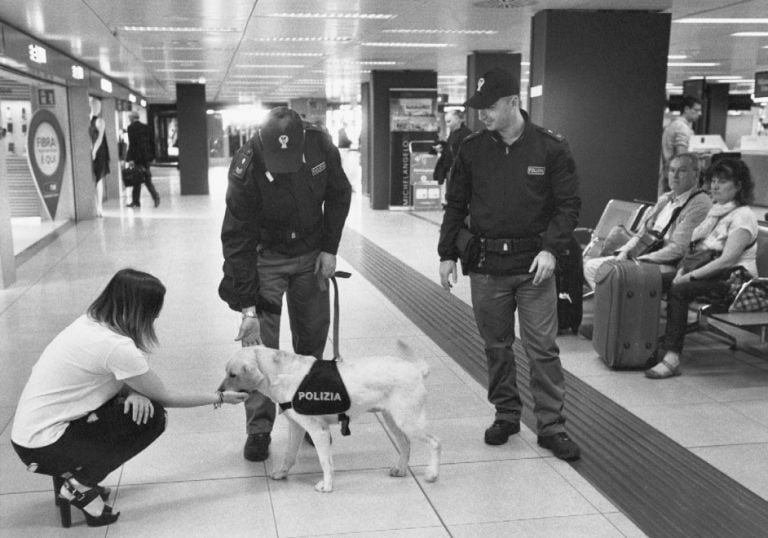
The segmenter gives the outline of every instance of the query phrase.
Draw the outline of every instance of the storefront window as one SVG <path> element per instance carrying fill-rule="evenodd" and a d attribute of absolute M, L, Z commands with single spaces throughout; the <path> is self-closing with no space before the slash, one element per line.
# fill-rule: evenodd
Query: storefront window
<path fill-rule="evenodd" d="M 17 255 L 62 225 L 74 218 L 74 199 L 68 113 L 66 88 L 52 83 L 43 82 L 6 71 L 0 70 L 0 161 L 0 181 L 5 182 L 3 192 L 7 193 L 14 250 Z"/>

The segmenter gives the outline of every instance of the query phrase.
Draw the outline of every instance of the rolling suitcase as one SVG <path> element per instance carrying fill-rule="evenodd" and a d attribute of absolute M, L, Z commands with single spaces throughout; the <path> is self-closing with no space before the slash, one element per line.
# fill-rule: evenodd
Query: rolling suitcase
<path fill-rule="evenodd" d="M 645 368 L 649 359 L 655 354 L 658 343 L 660 302 L 661 298 L 661 275 L 660 268 L 654 264 L 631 261 L 608 260 L 598 268 L 596 278 L 593 344 L 595 349 L 609 367 L 613 369 Z"/>
<path fill-rule="evenodd" d="M 584 281 L 582 253 L 580 244 L 572 237 L 568 247 L 558 258 L 555 274 L 558 299 L 557 306 L 559 330 L 560 334 L 568 332 L 576 334 L 581 323 L 583 315 L 583 285 Z"/>

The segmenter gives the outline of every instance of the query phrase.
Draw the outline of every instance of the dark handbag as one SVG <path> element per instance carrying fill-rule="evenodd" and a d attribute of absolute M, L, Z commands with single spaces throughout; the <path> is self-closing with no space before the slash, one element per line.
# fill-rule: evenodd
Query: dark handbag
<path fill-rule="evenodd" d="M 696 243 L 692 243 L 688 253 L 685 254 L 680 263 L 680 267 L 682 270 L 682 274 L 687 274 L 705 265 L 719 256 L 721 252 L 710 249 L 696 249 Z"/>
<path fill-rule="evenodd" d="M 634 247 L 627 252 L 628 258 L 635 259 L 640 256 L 654 252 L 660 249 L 664 246 L 664 242 L 663 233 L 652 230 L 648 230 L 642 234 Z"/>
<path fill-rule="evenodd" d="M 122 175 L 123 183 L 125 187 L 133 187 L 140 184 L 144 183 L 144 171 L 138 167 L 129 165 L 122 169 Z"/>

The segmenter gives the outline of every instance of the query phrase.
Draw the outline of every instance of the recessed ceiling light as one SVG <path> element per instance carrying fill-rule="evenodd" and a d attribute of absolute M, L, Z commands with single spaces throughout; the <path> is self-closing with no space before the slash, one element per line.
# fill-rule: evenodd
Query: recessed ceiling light
<path fill-rule="evenodd" d="M 290 78 L 286 75 L 263 75 L 253 74 L 243 75 L 239 74 L 237 75 L 231 75 L 228 79 L 283 79 Z"/>
<path fill-rule="evenodd" d="M 748 32 L 738 32 L 731 34 L 732 36 L 737 37 L 764 37 L 768 36 L 768 31 L 752 31 Z"/>
<path fill-rule="evenodd" d="M 721 64 L 714 62 L 668 62 L 668 67 L 715 67 Z"/>
<path fill-rule="evenodd" d="M 437 43 L 427 43 L 405 42 L 361 42 L 360 46 L 385 47 L 394 47 L 415 48 L 419 47 L 434 48 L 438 48 L 455 47 L 455 44 Z"/>
<path fill-rule="evenodd" d="M 240 68 L 267 68 L 265 69 L 274 68 L 304 68 L 306 65 L 296 64 L 236 64 L 235 67 Z"/>
<path fill-rule="evenodd" d="M 323 36 L 319 37 L 264 37 L 250 38 L 251 41 L 262 42 L 349 42 L 353 38 L 345 36 Z"/>
<path fill-rule="evenodd" d="M 764 18 L 684 18 L 673 21 L 674 23 L 693 24 L 764 24 L 768 23 L 768 19 Z"/>
<path fill-rule="evenodd" d="M 683 54 L 671 54 L 669 55 L 668 56 L 668 60 L 682 60 L 687 58 L 687 56 Z"/>
<path fill-rule="evenodd" d="M 386 29 L 382 31 L 382 33 L 405 34 L 450 34 L 473 35 L 494 35 L 498 33 L 496 30 L 454 30 L 432 29 Z"/>
<path fill-rule="evenodd" d="M 231 27 L 185 27 L 163 26 L 124 26 L 120 28 L 125 31 L 136 32 L 239 32 L 239 29 Z"/>
<path fill-rule="evenodd" d="M 221 70 L 219 69 L 192 68 L 168 68 L 164 69 L 158 69 L 154 71 L 161 72 L 167 72 L 171 73 L 176 72 L 187 72 L 200 73 L 204 72 L 211 73 L 219 72 Z"/>
<path fill-rule="evenodd" d="M 319 57 L 324 55 L 323 53 L 315 52 L 241 52 L 241 54 L 249 56 L 272 57 Z"/>
<path fill-rule="evenodd" d="M 397 17 L 393 14 L 379 13 L 340 12 L 317 12 L 313 13 L 303 12 L 283 12 L 281 13 L 274 13 L 256 14 L 257 17 L 272 18 L 296 18 L 319 19 L 332 19 L 336 18 L 349 19 L 371 19 L 388 20 Z"/>

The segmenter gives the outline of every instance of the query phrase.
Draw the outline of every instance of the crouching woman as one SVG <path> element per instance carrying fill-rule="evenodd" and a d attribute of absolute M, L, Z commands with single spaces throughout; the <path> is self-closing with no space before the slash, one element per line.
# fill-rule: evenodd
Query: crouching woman
<path fill-rule="evenodd" d="M 107 475 L 148 446 L 162 434 L 166 425 L 165 407 L 191 407 L 209 404 L 241 403 L 248 395 L 232 392 L 197 392 L 181 393 L 167 389 L 148 363 L 148 350 L 157 343 L 154 323 L 162 308 L 166 289 L 155 276 L 131 269 L 123 269 L 115 274 L 104 290 L 83 315 L 56 336 L 39 358 L 23 391 L 14 417 L 11 438 L 14 449 L 29 470 L 59 478 L 63 484 L 58 494 L 61 499 L 82 510 L 89 526 L 102 526 L 116 521 L 119 515 L 106 504 L 110 490 L 99 485 Z"/>
<path fill-rule="evenodd" d="M 666 351 L 662 360 L 644 374 L 651 379 L 662 379 L 680 375 L 680 355 L 682 351 L 686 332 L 689 302 L 702 297 L 708 302 L 721 306 L 728 301 L 731 290 L 728 280 L 733 269 L 740 266 L 751 276 L 757 276 L 756 256 L 757 250 L 756 240 L 758 231 L 757 218 L 748 206 L 753 199 L 754 183 L 748 168 L 740 159 L 722 159 L 710 167 L 712 197 L 714 204 L 704 220 L 692 233 L 692 250 L 682 261 L 668 294 L 667 309 L 667 322 L 663 345 Z"/>

